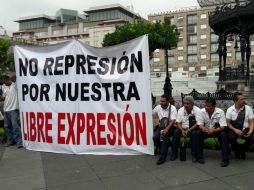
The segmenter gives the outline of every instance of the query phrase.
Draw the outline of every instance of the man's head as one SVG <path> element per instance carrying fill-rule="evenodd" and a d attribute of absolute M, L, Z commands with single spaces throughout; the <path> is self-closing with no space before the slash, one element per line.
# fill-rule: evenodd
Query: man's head
<path fill-rule="evenodd" d="M 7 75 L 2 75 L 2 80 L 4 85 L 5 84 L 6 86 L 10 86 L 12 83 L 11 77 Z"/>
<path fill-rule="evenodd" d="M 206 98 L 205 105 L 205 109 L 208 114 L 212 114 L 214 111 L 216 106 L 216 102 L 214 98 L 208 98 L 207 100 Z"/>
<path fill-rule="evenodd" d="M 243 95 L 241 95 L 243 94 L 238 92 L 236 93 L 235 94 L 233 98 L 233 100 L 235 104 L 238 108 L 240 108 L 245 105 L 245 99 Z"/>
<path fill-rule="evenodd" d="M 169 103 L 169 97 L 163 94 L 160 99 L 160 104 L 163 109 L 166 109 L 168 107 Z"/>
<path fill-rule="evenodd" d="M 194 98 L 191 96 L 185 96 L 183 100 L 183 104 L 185 109 L 187 112 L 191 112 L 193 108 L 194 104 Z"/>

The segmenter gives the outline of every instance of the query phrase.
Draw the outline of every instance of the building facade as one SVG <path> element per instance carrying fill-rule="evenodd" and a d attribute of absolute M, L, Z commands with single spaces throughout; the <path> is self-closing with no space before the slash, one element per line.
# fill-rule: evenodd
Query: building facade
<path fill-rule="evenodd" d="M 176 25 L 179 33 L 179 41 L 177 47 L 168 51 L 169 72 L 177 72 L 181 75 L 187 75 L 190 77 L 201 77 L 218 76 L 219 72 L 218 66 L 219 64 L 219 57 L 217 53 L 218 45 L 218 36 L 214 34 L 209 25 L 209 13 L 215 10 L 215 6 L 206 6 L 208 7 L 197 8 L 199 7 L 184 8 L 182 9 L 159 14 L 148 15 L 149 22 L 163 22 L 164 17 L 171 17 L 171 24 Z M 235 44 L 234 39 L 229 38 L 227 42 L 227 67 L 237 67 L 241 62 L 240 43 L 238 38 Z M 153 59 L 150 63 L 151 67 L 152 76 L 160 77 L 165 70 L 165 57 L 164 50 L 155 50 Z M 251 43 L 251 47 L 252 51 L 251 56 L 251 69 L 254 70 L 254 39 L 252 36 Z"/>
<path fill-rule="evenodd" d="M 14 22 L 19 22 L 19 31 L 13 33 L 13 38 L 29 41 L 36 43 L 43 44 L 53 44 L 63 42 L 74 38 L 82 41 L 92 46 L 101 47 L 105 34 L 111 33 L 115 31 L 115 25 L 127 22 L 132 22 L 135 17 L 140 17 L 139 15 L 128 9 L 118 4 L 111 4 L 113 5 L 100 6 L 92 7 L 88 10 L 81 14 L 74 10 L 62 9 L 58 10 L 54 16 L 43 15 L 38 15 L 19 18 L 19 19 Z"/>

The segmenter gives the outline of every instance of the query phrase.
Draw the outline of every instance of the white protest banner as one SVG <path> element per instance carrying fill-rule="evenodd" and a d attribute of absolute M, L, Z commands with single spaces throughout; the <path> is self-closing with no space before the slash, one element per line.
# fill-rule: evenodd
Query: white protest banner
<path fill-rule="evenodd" d="M 40 47 L 30 46 L 15 46 L 14 50 L 20 112 L 23 144 L 27 149 L 40 151 L 77 154 L 113 154 L 117 155 L 138 154 L 153 154 L 154 149 L 152 139 L 153 129 L 152 124 L 150 79 L 148 45 L 148 40 L 147 36 L 143 36 L 120 45 L 104 48 L 98 48 L 92 47 L 75 40 L 61 44 Z"/>

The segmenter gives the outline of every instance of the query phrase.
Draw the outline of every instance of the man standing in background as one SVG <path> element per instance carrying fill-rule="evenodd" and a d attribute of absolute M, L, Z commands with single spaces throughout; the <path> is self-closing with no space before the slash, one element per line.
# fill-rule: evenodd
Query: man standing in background
<path fill-rule="evenodd" d="M 19 122 L 19 114 L 18 101 L 18 97 L 16 83 L 12 81 L 10 76 L 6 75 L 2 75 L 3 83 L 2 90 L 3 94 L 4 95 L 0 96 L 0 100 L 4 100 L 4 125 L 6 132 L 8 142 L 7 146 L 12 146 L 16 144 L 18 145 L 18 148 L 23 148 L 22 143 L 21 128 Z"/>

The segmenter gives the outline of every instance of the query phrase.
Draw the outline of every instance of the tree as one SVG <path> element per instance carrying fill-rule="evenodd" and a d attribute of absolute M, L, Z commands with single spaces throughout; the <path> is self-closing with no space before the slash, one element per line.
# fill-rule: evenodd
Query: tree
<path fill-rule="evenodd" d="M 11 41 L 7 39 L 0 38 L 0 69 L 2 72 L 7 70 L 12 71 L 14 70 L 14 64 L 13 66 L 14 61 L 14 57 L 12 52 L 10 50 L 11 45 Z"/>
<path fill-rule="evenodd" d="M 145 34 L 148 34 L 149 46 L 149 50 L 150 56 L 154 50 L 159 49 L 170 49 L 177 46 L 178 38 L 178 33 L 175 25 L 171 25 L 170 20 L 170 18 L 166 17 L 165 16 L 163 24 L 159 22 L 153 23 L 149 22 L 139 19 L 134 21 L 134 23 L 126 23 L 122 25 L 117 25 L 114 33 L 110 33 L 104 36 L 103 46 L 109 46 L 114 45 L 125 42 L 132 39 L 136 38 Z"/>

